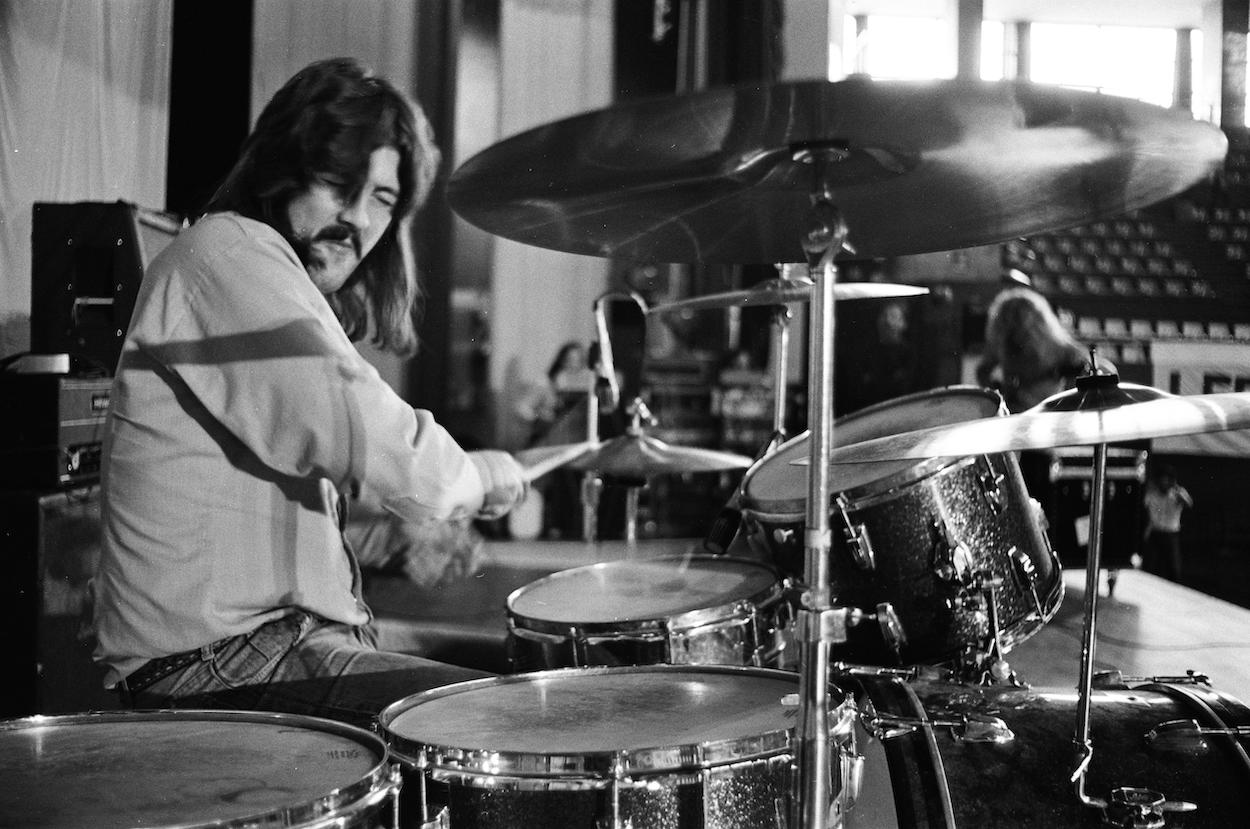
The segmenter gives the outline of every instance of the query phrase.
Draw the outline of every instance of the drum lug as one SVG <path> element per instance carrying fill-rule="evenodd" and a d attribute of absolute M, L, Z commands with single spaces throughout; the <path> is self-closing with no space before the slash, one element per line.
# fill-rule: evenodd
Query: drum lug
<path fill-rule="evenodd" d="M 882 602 L 877 605 L 877 609 L 874 615 L 879 627 L 883 639 L 888 647 L 892 649 L 896 657 L 901 659 L 901 649 L 907 642 L 907 636 L 900 618 L 890 602 Z"/>
<path fill-rule="evenodd" d="M 1001 514 L 1006 508 L 1006 502 L 1003 494 L 1002 487 L 1005 477 L 1002 473 L 996 472 L 990 457 L 984 455 L 979 457 L 979 463 L 985 466 L 978 474 L 978 480 L 982 494 L 994 514 Z"/>
<path fill-rule="evenodd" d="M 1017 585 L 1028 592 L 1031 597 L 1039 619 L 1043 619 L 1045 615 L 1040 598 L 1037 592 L 1036 585 L 1040 577 L 1032 560 L 1027 554 L 1013 545 L 1008 551 L 1008 556 L 1012 566 L 1012 573 L 1016 580 Z"/>
<path fill-rule="evenodd" d="M 875 552 L 865 524 L 857 524 L 852 522 L 849 516 L 850 503 L 844 495 L 839 495 L 836 500 L 839 513 L 843 523 L 844 533 L 852 559 L 861 570 L 875 570 Z"/>
<path fill-rule="evenodd" d="M 975 559 L 969 548 L 956 538 L 954 532 L 946 521 L 940 518 L 935 518 L 932 523 L 934 534 L 933 565 L 935 574 L 944 581 L 955 584 L 969 584 L 975 563 Z"/>

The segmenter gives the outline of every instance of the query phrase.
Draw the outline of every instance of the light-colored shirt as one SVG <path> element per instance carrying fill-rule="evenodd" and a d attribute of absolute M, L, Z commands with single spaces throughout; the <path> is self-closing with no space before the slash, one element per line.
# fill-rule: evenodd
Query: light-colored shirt
<path fill-rule="evenodd" d="M 1150 529 L 1165 532 L 1179 532 L 1183 509 L 1193 503 L 1191 497 L 1185 488 L 1179 485 L 1175 485 L 1165 492 L 1152 486 L 1147 487 L 1144 496 L 1144 501 L 1148 514 Z"/>
<path fill-rule="evenodd" d="M 96 659 L 108 668 L 106 683 L 112 685 L 150 659 L 196 648 L 244 632 L 301 608 L 338 622 L 364 625 L 371 615 L 358 595 L 359 570 L 340 532 L 340 494 L 365 481 L 391 512 L 421 520 L 479 508 L 484 487 L 472 461 L 432 416 L 405 403 L 358 353 L 286 240 L 268 225 L 230 213 L 208 216 L 185 231 L 153 261 L 142 283 L 112 389 L 105 436 L 102 478 L 102 560 L 94 582 Z"/>

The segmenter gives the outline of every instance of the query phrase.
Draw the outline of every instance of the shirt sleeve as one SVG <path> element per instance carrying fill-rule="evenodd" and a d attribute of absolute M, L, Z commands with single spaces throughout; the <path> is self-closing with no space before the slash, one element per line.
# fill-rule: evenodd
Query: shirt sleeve
<path fill-rule="evenodd" d="M 136 345 L 178 378 L 204 411 L 266 466 L 286 476 L 328 478 L 342 491 L 364 481 L 382 498 L 387 509 L 414 518 L 443 517 L 479 509 L 484 495 L 481 480 L 465 453 L 428 411 L 415 410 L 401 399 L 356 350 L 287 243 L 269 227 L 249 234 L 238 220 L 223 220 L 197 240 L 200 250 L 164 276 L 141 325 L 131 332 Z"/>

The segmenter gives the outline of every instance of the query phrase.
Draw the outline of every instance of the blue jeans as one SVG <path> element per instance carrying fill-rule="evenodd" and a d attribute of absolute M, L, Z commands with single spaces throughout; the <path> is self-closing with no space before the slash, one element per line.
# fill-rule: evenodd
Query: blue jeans
<path fill-rule="evenodd" d="M 224 639 L 202 649 L 197 661 L 145 687 L 122 692 L 133 708 L 193 708 L 272 711 L 330 718 L 365 728 L 372 728 L 377 714 L 389 704 L 421 691 L 490 674 L 402 653 L 378 651 L 372 630 L 324 620 L 310 613 L 299 612 L 265 624 L 250 633 Z"/>

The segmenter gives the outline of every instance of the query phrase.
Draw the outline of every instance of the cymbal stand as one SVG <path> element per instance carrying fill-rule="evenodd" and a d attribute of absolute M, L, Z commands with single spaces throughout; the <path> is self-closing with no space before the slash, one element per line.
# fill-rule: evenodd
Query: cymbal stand
<path fill-rule="evenodd" d="M 604 484 L 601 477 L 593 470 L 583 472 L 580 491 L 583 521 L 583 537 L 586 542 L 594 542 L 598 534 L 598 513 Z M 601 378 L 592 373 L 588 388 L 587 425 L 587 441 L 592 445 L 599 445 L 599 401 L 598 388 Z"/>
<path fill-rule="evenodd" d="M 1084 612 L 1074 745 L 1076 764 L 1070 779 L 1077 797 L 1083 805 L 1102 810 L 1105 823 L 1114 826 L 1164 826 L 1162 812 L 1192 810 L 1195 805 L 1182 801 L 1167 801 L 1162 793 L 1138 787 L 1119 787 L 1111 790 L 1109 799 L 1089 796 L 1085 790 L 1085 778 L 1093 756 L 1093 745 L 1090 738 L 1090 715 L 1101 559 L 1106 491 L 1107 443 L 1094 444 L 1090 518 L 1091 524 L 1085 578 Z M 1118 374 L 1099 372 L 1095 353 L 1091 349 L 1090 374 L 1076 379 L 1078 390 L 1087 391 L 1118 387 Z"/>
<path fill-rule="evenodd" d="M 791 826 L 826 829 L 844 804 L 833 802 L 829 716 L 830 644 L 847 640 L 847 626 L 859 620 L 845 608 L 835 609 L 830 606 L 830 461 L 833 445 L 834 294 L 837 272 L 833 257 L 843 246 L 847 230 L 843 216 L 832 203 L 832 191 L 825 181 L 828 167 L 845 157 L 835 147 L 799 149 L 795 160 L 813 164 L 815 185 L 808 227 L 802 243 L 815 284 L 810 307 L 809 394 L 810 461 L 804 538 L 806 587 L 796 614 L 796 640 L 799 646 L 800 694 L 797 734 L 798 788 L 792 812 Z"/>

